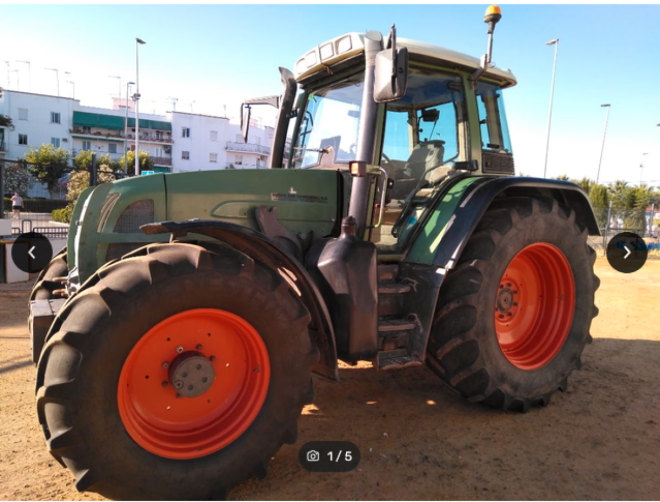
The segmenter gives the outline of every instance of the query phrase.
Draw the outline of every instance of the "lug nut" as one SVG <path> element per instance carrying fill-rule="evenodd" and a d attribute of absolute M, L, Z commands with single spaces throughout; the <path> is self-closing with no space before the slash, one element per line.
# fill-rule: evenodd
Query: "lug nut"
<path fill-rule="evenodd" d="M 199 363 L 196 367 L 197 370 L 201 370 L 202 369 L 202 365 L 200 364 Z"/>
<path fill-rule="evenodd" d="M 176 350 L 178 353 L 182 353 L 183 351 L 184 350 L 182 346 L 178 346 L 176 349 Z"/>
<path fill-rule="evenodd" d="M 166 387 L 168 386 L 168 382 L 164 381 L 162 383 L 162 387 Z"/>
<path fill-rule="evenodd" d="M 507 287 L 511 287 L 512 285 L 512 283 L 507 283 Z"/>
<path fill-rule="evenodd" d="M 193 385 L 189 385 L 188 388 L 189 391 L 192 391 L 193 389 Z"/>
<path fill-rule="evenodd" d="M 162 365 L 163 370 L 164 369 L 167 369 L 169 366 L 170 365 L 166 362 L 165 361 Z"/>
<path fill-rule="evenodd" d="M 505 317 L 503 314 L 500 314 L 499 317 L 501 319 Z"/>
<path fill-rule="evenodd" d="M 214 356 L 210 356 L 209 360 L 212 362 L 216 360 L 216 357 Z"/>
<path fill-rule="evenodd" d="M 207 377 L 203 377 L 202 380 L 203 383 L 205 383 L 209 380 L 208 379 Z"/>
<path fill-rule="evenodd" d="M 513 314 L 510 312 L 509 311 L 507 315 L 510 317 L 512 317 Z"/>
<path fill-rule="evenodd" d="M 514 290 L 513 293 L 514 294 L 518 294 L 518 290 Z"/>
<path fill-rule="evenodd" d="M 188 376 L 187 372 L 185 372 L 182 374 L 182 378 L 186 378 Z"/>
<path fill-rule="evenodd" d="M 516 303 L 515 301 L 513 304 L 514 307 L 517 307 L 518 305 L 517 301 Z"/>
<path fill-rule="evenodd" d="M 175 388 L 178 390 L 182 388 L 183 388 L 184 384 L 183 381 L 179 380 L 177 380 L 174 384 Z"/>
<path fill-rule="evenodd" d="M 197 350 L 202 350 L 203 347 L 202 344 L 198 344 L 196 347 Z"/>

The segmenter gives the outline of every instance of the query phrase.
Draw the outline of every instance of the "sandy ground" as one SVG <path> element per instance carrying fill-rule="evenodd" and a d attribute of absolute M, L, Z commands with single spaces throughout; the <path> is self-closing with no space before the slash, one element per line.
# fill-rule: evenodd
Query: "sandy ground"
<path fill-rule="evenodd" d="M 424 368 L 378 373 L 365 365 L 341 368 L 341 384 L 316 378 L 316 404 L 306 408 L 299 422 L 300 432 L 297 445 L 283 447 L 272 461 L 265 481 L 252 480 L 230 492 L 230 499 L 305 499 L 660 499 L 660 306 L 660 262 L 649 262 L 642 271 L 631 275 L 618 274 L 599 258 L 596 269 L 603 282 L 596 299 L 601 311 L 592 328 L 594 343 L 585 349 L 582 370 L 571 377 L 568 392 L 556 394 L 548 407 L 522 414 L 497 412 L 469 403 L 442 387 L 432 373 Z M 34 412 L 33 367 L 29 361 L 26 300 L 29 286 L 3 286 L 0 290 L 0 499 L 101 500 L 96 494 L 80 494 L 74 490 L 72 475 L 56 463 L 47 452 Z M 361 448 L 361 463 L 355 471 L 338 474 L 312 474 L 298 465 L 297 452 L 307 440 L 350 440 Z"/>

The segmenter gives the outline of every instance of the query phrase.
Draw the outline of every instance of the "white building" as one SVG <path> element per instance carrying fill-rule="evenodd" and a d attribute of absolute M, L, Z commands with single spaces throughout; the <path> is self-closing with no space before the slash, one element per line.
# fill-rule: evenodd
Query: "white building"
<path fill-rule="evenodd" d="M 3 90 L 0 99 L 0 114 L 11 117 L 13 127 L 0 127 L 0 155 L 11 160 L 22 159 L 29 150 L 49 143 L 69 151 L 72 158 L 82 150 L 91 150 L 101 154 L 108 154 L 117 160 L 124 156 L 125 144 L 129 150 L 135 150 L 135 121 L 131 103 L 129 103 L 128 123 L 125 125 L 125 101 L 116 99 L 111 109 L 82 106 L 77 99 L 17 91 Z M 164 116 L 140 113 L 139 148 L 148 152 L 154 161 L 156 172 L 179 172 L 234 168 L 267 168 L 274 130 L 257 119 L 252 120 L 247 144 L 243 141 L 239 125 L 223 117 L 173 111 Z M 50 196 L 42 184 L 36 182 L 28 197 L 46 197 Z"/>
<path fill-rule="evenodd" d="M 270 152 L 270 147 L 274 130 L 270 127 L 260 127 L 255 121 L 254 126 L 250 128 L 247 144 L 243 141 L 240 126 L 223 117 L 210 116 L 206 115 L 174 111 L 167 114 L 172 124 L 172 134 L 174 142 L 172 152 L 173 171 L 180 172 L 214 169 L 237 168 L 267 168 Z"/>

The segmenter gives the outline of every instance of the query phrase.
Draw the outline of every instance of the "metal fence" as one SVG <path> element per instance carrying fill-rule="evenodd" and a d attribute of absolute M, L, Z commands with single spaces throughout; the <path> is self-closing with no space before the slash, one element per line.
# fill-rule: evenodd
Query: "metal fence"
<path fill-rule="evenodd" d="M 657 250 L 660 233 L 660 221 L 656 218 L 654 221 L 655 213 L 642 209 L 631 209 L 627 210 L 608 207 L 594 207 L 594 211 L 600 228 L 601 236 L 590 236 L 588 240 L 589 244 L 594 248 L 599 256 L 604 256 L 610 239 L 622 232 L 631 232 L 643 237 L 650 249 L 649 258 L 660 258 L 660 254 Z"/>
<path fill-rule="evenodd" d="M 5 208 L 4 220 L 11 220 L 12 234 L 16 235 L 29 232 L 38 232 L 50 238 L 66 238 L 68 235 L 69 224 L 54 221 L 52 217 L 52 212 L 47 212 L 49 200 L 35 200 L 33 201 L 24 199 L 22 210 L 16 212 L 12 209 Z M 56 208 L 54 204 L 52 208 Z"/>

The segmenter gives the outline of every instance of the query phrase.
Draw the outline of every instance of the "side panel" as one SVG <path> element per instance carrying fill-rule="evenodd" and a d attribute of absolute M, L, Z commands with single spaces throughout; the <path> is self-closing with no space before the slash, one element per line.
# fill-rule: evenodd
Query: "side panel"
<path fill-rule="evenodd" d="M 231 170 L 199 172 L 168 175 L 165 179 L 167 191 L 167 219 L 176 221 L 194 218 L 237 224 L 257 231 L 259 227 L 254 215 L 254 208 L 264 205 L 277 208 L 277 220 L 293 234 L 313 232 L 315 237 L 329 236 L 336 230 L 339 211 L 338 206 L 339 198 L 338 194 L 339 174 L 332 170 L 305 170 L 261 169 L 257 170 Z"/>
<path fill-rule="evenodd" d="M 438 204 L 421 231 L 416 235 L 410 248 L 404 257 L 405 262 L 428 264 L 443 268 L 453 268 L 465 245 L 481 218 L 495 198 L 499 196 L 543 195 L 554 198 L 572 208 L 576 213 L 576 221 L 588 229 L 591 235 L 600 235 L 597 223 L 590 202 L 583 190 L 578 186 L 569 182 L 536 178 L 510 177 L 481 177 L 462 180 L 457 183 Z"/>

